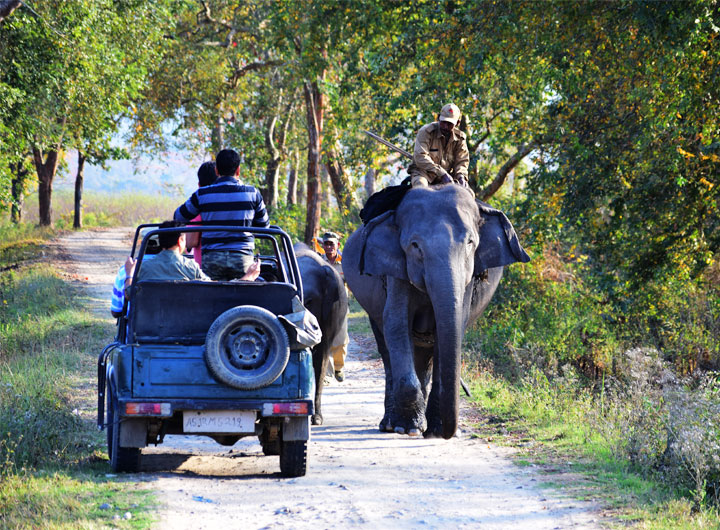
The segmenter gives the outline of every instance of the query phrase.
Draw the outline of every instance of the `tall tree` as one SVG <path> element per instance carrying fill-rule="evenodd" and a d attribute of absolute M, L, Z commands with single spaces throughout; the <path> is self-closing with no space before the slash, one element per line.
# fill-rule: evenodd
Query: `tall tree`
<path fill-rule="evenodd" d="M 48 226 L 52 221 L 52 187 L 62 150 L 66 147 L 74 147 L 81 138 L 95 138 L 116 129 L 116 116 L 126 109 L 130 99 L 144 83 L 146 63 L 152 58 L 155 44 L 161 36 L 158 20 L 164 20 L 162 2 L 137 1 L 131 4 L 102 1 L 79 0 L 71 3 L 54 0 L 34 2 L 34 16 L 18 11 L 0 27 L 0 86 L 6 85 L 22 93 L 22 97 L 15 100 L 12 112 L 8 114 L 13 129 L 32 156 L 38 177 L 39 213 L 40 223 Z M 127 55 L 128 49 L 133 51 L 132 58 Z"/>

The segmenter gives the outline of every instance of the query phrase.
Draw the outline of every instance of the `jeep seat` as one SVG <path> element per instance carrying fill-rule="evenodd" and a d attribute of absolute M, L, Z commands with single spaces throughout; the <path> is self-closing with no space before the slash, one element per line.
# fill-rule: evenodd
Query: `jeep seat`
<path fill-rule="evenodd" d="M 211 325 L 218 316 L 227 310 L 240 305 L 252 305 L 262 307 L 277 315 L 292 313 L 292 298 L 298 294 L 293 284 L 281 282 L 217 282 L 195 281 L 165 281 L 145 280 L 137 283 L 131 303 L 131 341 L 138 343 L 169 343 L 202 344 Z"/>

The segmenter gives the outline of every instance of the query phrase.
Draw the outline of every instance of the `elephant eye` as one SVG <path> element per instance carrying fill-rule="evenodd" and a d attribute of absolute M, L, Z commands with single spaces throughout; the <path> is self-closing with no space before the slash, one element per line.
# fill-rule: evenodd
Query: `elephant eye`
<path fill-rule="evenodd" d="M 420 258 L 424 257 L 423 256 L 422 251 L 417 243 L 413 241 L 411 244 L 411 247 L 413 251 L 418 253 Z"/>

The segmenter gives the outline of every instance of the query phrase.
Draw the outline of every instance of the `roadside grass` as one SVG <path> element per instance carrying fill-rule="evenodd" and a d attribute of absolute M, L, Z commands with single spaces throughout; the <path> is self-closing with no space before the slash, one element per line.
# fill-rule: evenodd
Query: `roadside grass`
<path fill-rule="evenodd" d="M 87 380 L 95 375 L 95 355 L 113 332 L 109 323 L 90 315 L 78 302 L 79 293 L 62 279 L 37 253 L 45 239 L 52 236 L 52 231 L 38 233 L 21 227 L 16 234 L 5 228 L 8 241 L 26 241 L 29 234 L 38 240 L 31 244 L 21 243 L 9 250 L 0 250 L 0 263 L 12 263 L 13 267 L 0 272 L 0 528 L 148 528 L 151 522 L 152 495 L 132 483 L 116 482 L 108 472 L 103 433 L 97 431 L 94 420 L 95 386 Z M 19 256 L 26 257 L 25 261 L 15 261 Z M 112 508 L 100 509 L 104 503 Z"/>
<path fill-rule="evenodd" d="M 355 296 L 349 296 L 348 331 L 351 334 L 355 334 L 372 337 L 372 332 L 367 314 L 354 297 Z"/>
<path fill-rule="evenodd" d="M 42 251 L 42 246 L 44 242 L 56 234 L 56 229 L 45 227 L 40 227 L 25 223 L 16 225 L 9 223 L 0 223 L 0 271 L 16 267 L 22 262 L 36 258 Z"/>
<path fill-rule="evenodd" d="M 700 530 L 720 528 L 720 513 L 709 503 L 698 506 L 692 499 L 692 492 L 667 484 L 657 472 L 641 468 L 619 457 L 597 427 L 597 413 L 603 404 L 568 375 L 549 381 L 540 372 L 531 373 L 520 382 L 512 383 L 493 373 L 492 368 L 466 364 L 462 374 L 471 389 L 472 403 L 482 411 L 483 419 L 475 426 L 478 436 L 490 442 L 513 446 L 517 449 L 514 457 L 519 466 L 536 468 L 545 478 L 544 486 L 560 489 L 577 499 L 592 501 L 602 510 L 604 524 L 612 528 L 635 528 L 647 530 L 687 529 Z"/>
<path fill-rule="evenodd" d="M 28 529 L 37 528 L 65 530 L 107 528 L 134 529 L 149 528 L 153 521 L 149 511 L 153 505 L 151 491 L 131 489 L 124 483 L 115 482 L 113 476 L 106 477 L 98 467 L 85 464 L 64 470 L 45 469 L 41 471 L 25 472 L 3 476 L 0 488 L 0 527 L 10 529 Z"/>

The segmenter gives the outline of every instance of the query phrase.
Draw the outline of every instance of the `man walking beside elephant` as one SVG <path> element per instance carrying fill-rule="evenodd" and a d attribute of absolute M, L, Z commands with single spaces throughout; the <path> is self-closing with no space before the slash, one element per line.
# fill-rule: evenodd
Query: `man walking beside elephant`
<path fill-rule="evenodd" d="M 323 236 L 322 246 L 324 251 L 323 260 L 334 269 L 344 281 L 344 276 L 342 268 L 342 256 L 339 250 L 339 236 L 333 232 L 325 232 Z M 344 366 L 349 342 L 349 337 L 346 332 L 344 335 L 338 334 L 336 340 L 331 346 L 330 350 L 333 361 L 334 377 L 339 382 L 343 382 L 345 378 Z"/>
<path fill-rule="evenodd" d="M 426 187 L 430 184 L 438 184 L 449 183 L 454 181 L 463 186 L 467 187 L 469 153 L 466 141 L 466 135 L 456 127 L 460 117 L 460 109 L 455 105 L 451 103 L 443 106 L 437 120 L 422 127 L 417 133 L 413 156 L 413 162 L 408 169 L 411 177 L 412 187 Z"/>

